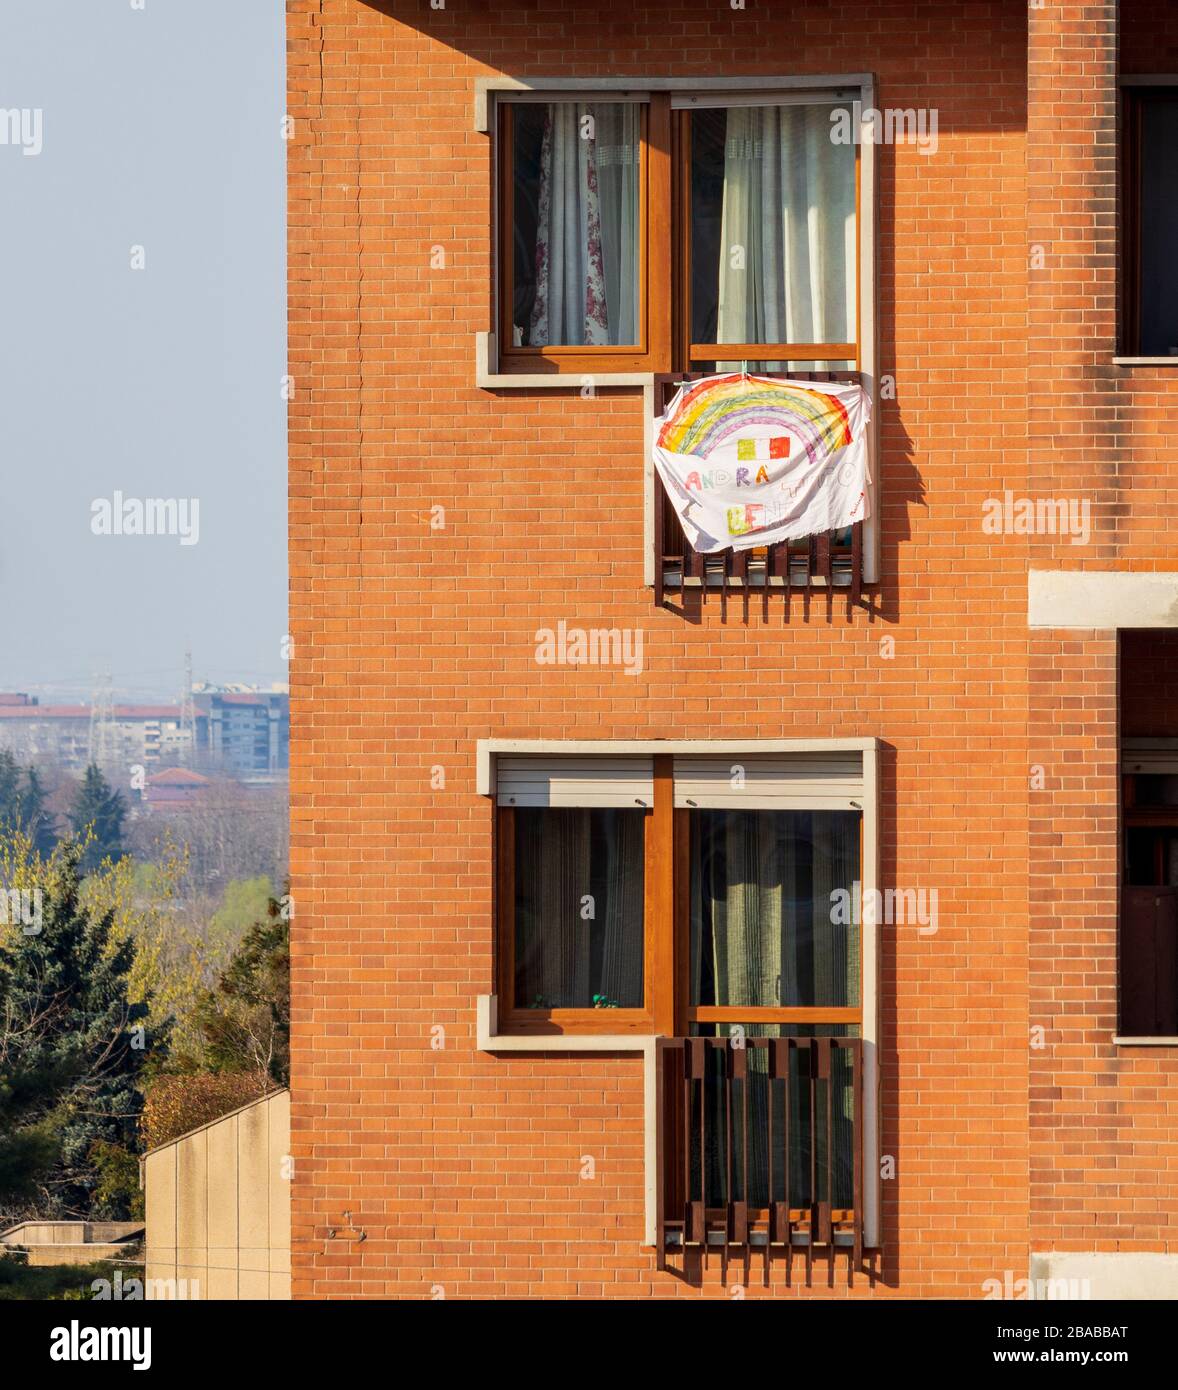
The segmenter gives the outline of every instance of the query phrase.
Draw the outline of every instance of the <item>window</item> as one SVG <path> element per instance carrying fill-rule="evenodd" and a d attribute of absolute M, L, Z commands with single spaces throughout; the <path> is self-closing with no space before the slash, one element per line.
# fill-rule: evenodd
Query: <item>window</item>
<path fill-rule="evenodd" d="M 584 1049 L 603 1044 L 643 1050 L 647 1060 L 647 1229 L 663 1260 L 677 1251 L 733 1242 L 764 1245 L 767 1251 L 846 1249 L 852 1266 L 879 1240 L 876 937 L 865 904 L 877 881 L 876 746 L 873 740 L 761 747 L 729 755 L 692 743 L 617 743 L 606 740 L 565 753 L 559 745 L 479 743 L 478 790 L 495 796 L 496 989 L 487 1014 L 490 1050 Z"/>
<path fill-rule="evenodd" d="M 1120 960 L 1120 1032 L 1128 1037 L 1178 1037 L 1178 740 L 1171 738 L 1130 738 L 1123 740 L 1122 754 L 1124 774 L 1122 791 L 1123 843 Z"/>
<path fill-rule="evenodd" d="M 513 1032 L 650 1032 L 653 1028 L 657 953 L 650 940 L 654 846 L 655 760 L 650 757 L 573 756 L 544 758 L 501 756 L 497 761 L 497 978 L 503 1025 Z"/>
<path fill-rule="evenodd" d="M 496 776 L 497 823 L 498 985 L 501 1018 L 509 1032 L 625 1032 L 715 1035 L 738 1025 L 763 1036 L 785 1036 L 793 1028 L 819 1029 L 824 1036 L 857 1036 L 864 1017 L 860 897 L 863 879 L 864 775 L 860 751 L 751 756 L 743 760 L 709 755 L 498 757 Z"/>
<path fill-rule="evenodd" d="M 529 808 L 517 811 L 514 838 L 514 999 L 523 1009 L 642 1009 L 644 1002 L 643 953 L 644 811 L 636 809 Z"/>
<path fill-rule="evenodd" d="M 1178 232 L 1178 83 L 1171 87 L 1153 86 L 1128 88 L 1125 93 L 1124 149 L 1122 199 L 1122 350 L 1126 355 L 1153 357 L 1178 356 L 1178 261 L 1172 252 Z"/>
<path fill-rule="evenodd" d="M 693 365 L 735 369 L 747 360 L 758 371 L 787 370 L 788 360 L 810 359 L 823 370 L 851 369 L 855 364 L 857 272 L 856 211 L 857 146 L 834 143 L 832 116 L 839 109 L 827 104 L 718 107 L 687 112 L 683 124 L 688 213 L 682 270 L 689 299 L 690 337 L 687 354 Z M 773 361 L 791 346 L 794 357 Z"/>
<path fill-rule="evenodd" d="M 499 359 L 506 371 L 668 371 L 725 369 L 745 364 L 752 370 L 858 370 L 860 363 L 860 145 L 848 138 L 854 92 L 745 97 L 652 93 L 605 97 L 503 96 L 498 105 L 499 229 Z"/>
<path fill-rule="evenodd" d="M 850 911 L 855 883 L 861 881 L 859 811 L 694 810 L 690 812 L 690 961 L 689 1022 L 714 1024 L 781 1021 L 791 1009 L 830 1013 L 830 1023 L 857 1015 L 860 994 L 858 929 Z"/>
<path fill-rule="evenodd" d="M 729 1164 L 724 1148 L 724 1107 L 730 1100 L 722 1078 L 727 1059 L 722 1051 L 709 1055 L 710 1072 L 700 1102 L 711 1108 L 702 1159 L 705 1202 L 716 1209 L 739 1197 L 757 1209 L 767 1207 L 775 1190 L 793 1206 L 799 1206 L 812 1161 L 825 1168 L 826 1154 L 811 1153 L 812 1139 L 826 1142 L 823 1125 L 812 1136 L 807 1127 L 810 1102 L 809 1055 L 798 1049 L 787 1053 L 788 1078 L 771 1080 L 768 1049 L 751 1044 L 751 1039 L 860 1035 L 860 922 L 854 919 L 855 885 L 861 882 L 861 811 L 836 811 L 687 809 L 690 850 L 689 984 L 686 1025 L 693 1036 L 727 1037 L 738 1027 L 749 1041 L 744 1088 L 750 1128 L 733 1133 L 737 1146 Z M 853 1206 L 853 1089 L 850 1053 L 832 1050 L 832 1204 L 839 1209 Z M 769 1155 L 788 1165 L 788 1179 L 770 1172 Z"/>
<path fill-rule="evenodd" d="M 585 346 L 639 348 L 643 324 L 639 294 L 642 268 L 643 150 L 641 135 L 647 109 L 638 103 L 559 103 L 520 106 L 509 114 L 514 219 L 511 264 L 511 346 L 538 348 Z"/>

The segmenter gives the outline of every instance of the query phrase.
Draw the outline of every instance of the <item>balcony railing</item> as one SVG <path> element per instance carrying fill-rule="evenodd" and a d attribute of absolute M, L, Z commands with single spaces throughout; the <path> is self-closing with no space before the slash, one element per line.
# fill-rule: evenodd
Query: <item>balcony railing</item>
<path fill-rule="evenodd" d="M 704 599 L 711 590 L 726 595 L 734 589 L 784 592 L 839 589 L 847 591 L 853 603 L 861 596 L 863 564 L 863 523 L 808 538 L 739 552 L 729 549 L 705 556 L 695 551 L 687 541 L 674 508 L 656 474 L 654 520 L 654 584 L 656 605 L 663 606 L 668 590 L 698 589 Z M 702 372 L 656 377 L 655 410 L 661 414 L 683 381 L 700 379 Z M 853 372 L 790 372 L 789 380 L 859 382 L 859 374 Z"/>
<path fill-rule="evenodd" d="M 864 1200 L 862 1043 L 859 1039 L 746 1037 L 738 1047 L 730 1037 L 666 1038 L 658 1043 L 658 1169 L 657 1218 L 660 1269 L 669 1253 L 702 1254 L 709 1248 L 762 1248 L 791 1262 L 796 1251 L 804 1255 L 808 1272 L 815 1252 L 826 1251 L 833 1271 L 836 1249 L 849 1254 L 848 1279 L 862 1265 Z"/>

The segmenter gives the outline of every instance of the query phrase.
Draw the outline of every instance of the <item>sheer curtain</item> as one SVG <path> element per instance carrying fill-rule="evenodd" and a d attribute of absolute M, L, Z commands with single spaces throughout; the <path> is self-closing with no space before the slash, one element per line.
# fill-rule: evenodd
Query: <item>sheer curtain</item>
<path fill-rule="evenodd" d="M 637 261 L 639 245 L 640 107 L 634 103 L 563 103 L 552 103 L 547 109 L 542 146 L 536 253 L 536 293 L 532 311 L 529 340 L 532 345 L 629 345 L 637 342 Z"/>
<path fill-rule="evenodd" d="M 718 342 L 835 342 L 855 340 L 855 149 L 832 142 L 831 106 L 729 107 L 725 143 L 717 327 Z"/>
<path fill-rule="evenodd" d="M 643 994 L 643 822 L 641 812 L 576 809 L 529 809 L 516 812 L 515 998 L 521 1008 L 592 1008 L 594 994 L 602 995 L 620 1007 L 641 1007 Z M 585 899 L 592 898 L 592 916 L 583 915 Z"/>
<path fill-rule="evenodd" d="M 839 888 L 849 890 L 858 874 L 858 819 L 854 813 L 839 812 L 695 812 L 696 841 L 693 854 L 691 933 L 694 1000 L 726 1007 L 846 1006 L 858 1001 L 859 929 L 832 921 L 832 893 Z"/>

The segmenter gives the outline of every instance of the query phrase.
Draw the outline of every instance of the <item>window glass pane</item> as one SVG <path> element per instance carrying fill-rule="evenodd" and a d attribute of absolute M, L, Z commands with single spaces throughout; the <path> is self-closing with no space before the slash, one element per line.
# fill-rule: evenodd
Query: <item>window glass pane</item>
<path fill-rule="evenodd" d="M 514 219 L 512 332 L 515 346 L 634 345 L 638 342 L 641 160 L 640 147 L 641 105 L 637 103 L 562 103 L 514 105 Z"/>
<path fill-rule="evenodd" d="M 643 1006 L 644 860 L 644 811 L 637 809 L 525 809 L 515 812 L 515 1005 L 520 1008 L 639 1008 Z"/>
<path fill-rule="evenodd" d="M 1178 828 L 1129 826 L 1125 836 L 1125 864 L 1127 885 L 1134 886 L 1178 887 Z"/>
<path fill-rule="evenodd" d="M 847 122 L 832 122 L 832 112 L 846 112 L 845 106 L 824 105 L 715 108 L 691 112 L 691 321 L 693 342 L 828 343 L 856 340 L 855 146 L 833 138 L 846 133 Z M 814 363 L 808 370 L 835 370 L 843 367 Z"/>
<path fill-rule="evenodd" d="M 1178 807 L 1178 776 L 1171 774 L 1135 774 L 1135 802 L 1138 806 L 1161 807 Z"/>
<path fill-rule="evenodd" d="M 1147 356 L 1178 355 L 1178 259 L 1173 252 L 1178 234 L 1178 96 L 1168 94 L 1143 100 L 1141 131 L 1141 224 L 1140 353 Z"/>
<path fill-rule="evenodd" d="M 691 812 L 691 932 L 692 1004 L 704 1006 L 739 1007 L 856 1007 L 860 1001 L 859 925 L 850 919 L 855 916 L 853 887 L 859 876 L 860 834 L 857 812 L 745 811 L 700 810 Z"/>

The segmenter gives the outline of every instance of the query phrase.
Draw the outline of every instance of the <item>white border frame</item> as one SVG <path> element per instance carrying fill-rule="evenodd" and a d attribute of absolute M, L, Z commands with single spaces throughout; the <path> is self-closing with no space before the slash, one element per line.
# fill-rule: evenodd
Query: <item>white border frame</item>
<path fill-rule="evenodd" d="M 879 780 L 879 739 L 863 738 L 740 740 L 479 739 L 476 746 L 476 789 L 479 796 L 494 797 L 496 778 L 495 759 L 500 754 L 636 754 L 679 753 L 733 755 L 757 753 L 861 752 L 863 764 L 863 847 L 862 890 L 864 898 L 880 885 Z M 657 1174 L 657 1079 L 655 1061 L 655 1035 L 499 1035 L 496 995 L 477 996 L 476 1045 L 479 1051 L 500 1054 L 547 1052 L 641 1053 L 644 1058 L 644 1145 L 645 1245 L 655 1245 L 657 1238 L 656 1194 Z M 879 925 L 862 923 L 863 1041 L 863 1099 L 864 1245 L 870 1249 L 878 1248 L 880 1229 L 880 1074 Z"/>

